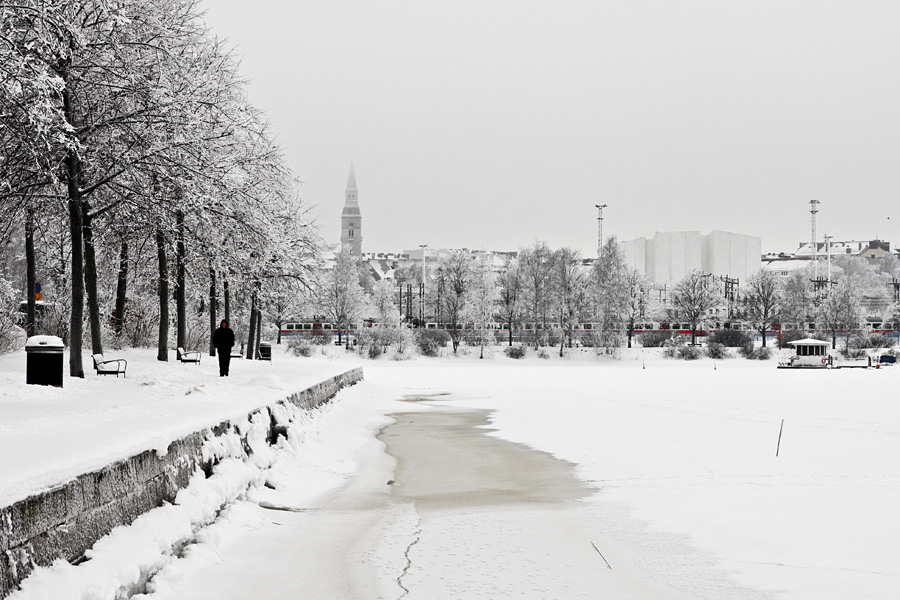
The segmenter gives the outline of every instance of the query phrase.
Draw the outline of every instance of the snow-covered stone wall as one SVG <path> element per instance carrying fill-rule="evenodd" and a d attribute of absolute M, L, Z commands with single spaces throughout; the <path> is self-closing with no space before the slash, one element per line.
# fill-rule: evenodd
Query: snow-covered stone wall
<path fill-rule="evenodd" d="M 166 502 L 173 502 L 177 493 L 200 471 L 210 476 L 219 456 L 210 450 L 219 438 L 239 436 L 243 453 L 253 454 L 253 445 L 247 441 L 248 430 L 241 424 L 224 421 L 172 442 L 164 453 L 149 450 L 122 460 L 0 509 L 0 598 L 7 596 L 38 566 L 49 565 L 59 558 L 73 563 L 82 560 L 86 550 L 117 526 L 130 524 L 139 516 Z M 279 402 L 248 415 L 246 421 L 267 423 L 267 441 L 273 444 L 286 429 L 285 417 L 290 411 L 279 410 L 278 405 L 290 404 L 303 409 L 313 409 L 334 397 L 340 389 L 364 379 L 362 368 L 357 367 L 290 395 Z"/>

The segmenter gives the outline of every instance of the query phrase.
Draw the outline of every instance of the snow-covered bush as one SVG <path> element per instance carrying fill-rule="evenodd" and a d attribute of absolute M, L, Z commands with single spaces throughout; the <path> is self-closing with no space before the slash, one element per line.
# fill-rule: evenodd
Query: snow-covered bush
<path fill-rule="evenodd" d="M 728 351 L 724 345 L 716 342 L 709 342 L 706 348 L 706 352 L 709 357 L 715 359 L 721 359 L 732 358 L 732 354 Z"/>
<path fill-rule="evenodd" d="M 538 352 L 537 354 L 538 358 L 544 359 L 548 359 L 550 358 L 549 354 L 546 350 L 545 348 L 541 348 Z"/>
<path fill-rule="evenodd" d="M 764 348 L 762 347 L 756 348 L 752 342 L 741 347 L 739 351 L 743 357 L 752 360 L 768 360 L 772 355 L 772 351 L 768 347 Z"/>
<path fill-rule="evenodd" d="M 398 353 L 402 354 L 406 354 L 408 350 L 415 342 L 415 337 L 412 330 L 402 326 L 396 333 L 395 338 L 395 346 Z"/>
<path fill-rule="evenodd" d="M 507 346 L 504 350 L 504 354 L 509 357 L 515 359 L 520 359 L 526 357 L 527 350 L 524 345 L 516 345 L 512 346 Z"/>
<path fill-rule="evenodd" d="M 641 333 L 638 338 L 638 342 L 644 347 L 663 347 L 666 341 L 672 338 L 672 333 L 668 331 L 660 331 L 658 332 L 649 332 Z"/>
<path fill-rule="evenodd" d="M 679 354 L 679 349 L 685 345 L 683 339 L 677 336 L 671 336 L 664 340 L 663 345 L 664 350 L 662 355 L 666 358 L 676 358 Z"/>
<path fill-rule="evenodd" d="M 684 360 L 696 360 L 702 357 L 702 353 L 701 349 L 697 346 L 689 345 L 682 345 L 678 350 L 678 357 Z"/>
<path fill-rule="evenodd" d="M 848 347 L 852 349 L 866 349 L 887 348 L 893 346 L 893 341 L 886 336 L 879 334 L 861 334 L 863 333 L 852 336 L 848 341 Z"/>
<path fill-rule="evenodd" d="M 313 353 L 313 344 L 307 339 L 300 336 L 295 336 L 290 338 L 287 344 L 288 347 L 295 356 L 310 357 Z"/>
<path fill-rule="evenodd" d="M 753 341 L 752 335 L 743 331 L 727 329 L 723 329 L 713 333 L 709 338 L 709 341 L 731 348 L 740 348 Z"/>
<path fill-rule="evenodd" d="M 383 348 L 376 330 L 369 328 L 363 328 L 357 332 L 357 349 L 360 355 L 365 356 L 371 359 L 375 359 L 383 353 Z"/>
<path fill-rule="evenodd" d="M 617 357 L 621 354 L 619 350 L 623 344 L 624 340 L 622 335 L 614 331 L 600 331 L 593 334 L 594 342 L 594 346 L 598 355 L 603 355 Z"/>
<path fill-rule="evenodd" d="M 17 299 L 18 295 L 10 283 L 4 279 L 0 279 L 0 353 L 4 353 L 20 349 L 24 346 L 26 336 L 24 330 L 16 324 Z"/>
<path fill-rule="evenodd" d="M 450 341 L 450 336 L 446 331 L 437 329 L 418 329 L 415 335 L 415 339 L 416 345 L 420 353 L 425 356 L 434 357 L 439 355 L 441 348 L 444 348 Z"/>

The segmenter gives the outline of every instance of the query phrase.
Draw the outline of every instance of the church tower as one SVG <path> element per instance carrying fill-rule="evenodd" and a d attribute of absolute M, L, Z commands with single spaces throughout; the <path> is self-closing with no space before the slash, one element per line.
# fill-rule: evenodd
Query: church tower
<path fill-rule="evenodd" d="M 351 163 L 345 194 L 345 204 L 343 208 L 341 220 L 342 233 L 341 234 L 341 246 L 348 246 L 352 255 L 357 257 L 361 256 L 362 252 L 361 248 L 362 238 L 361 232 L 362 228 L 362 220 L 358 202 L 358 193 L 353 163 Z"/>

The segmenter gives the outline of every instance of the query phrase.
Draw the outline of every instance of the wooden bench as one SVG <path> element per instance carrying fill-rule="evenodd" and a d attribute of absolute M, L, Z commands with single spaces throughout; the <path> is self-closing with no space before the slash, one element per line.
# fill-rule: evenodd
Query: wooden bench
<path fill-rule="evenodd" d="M 108 375 L 115 374 L 117 378 L 120 373 L 125 377 L 127 362 L 125 359 L 105 359 L 102 354 L 94 354 L 92 357 L 95 370 L 97 375 Z"/>
<path fill-rule="evenodd" d="M 201 360 L 201 353 L 197 351 L 185 351 L 183 348 L 179 347 L 176 352 L 178 360 L 183 363 L 195 363 L 199 364 Z"/>

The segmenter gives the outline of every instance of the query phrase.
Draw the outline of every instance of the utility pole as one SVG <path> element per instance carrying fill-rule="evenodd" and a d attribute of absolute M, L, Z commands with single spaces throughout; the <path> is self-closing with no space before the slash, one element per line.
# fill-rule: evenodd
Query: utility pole
<path fill-rule="evenodd" d="M 826 233 L 823 237 L 825 241 L 826 256 L 827 266 L 827 279 L 830 283 L 831 279 L 831 269 L 830 246 L 830 241 L 834 236 L 830 236 Z"/>
<path fill-rule="evenodd" d="M 594 206 L 598 209 L 598 233 L 597 256 L 599 260 L 600 256 L 603 244 L 603 209 L 609 206 L 606 204 L 598 204 Z"/>

